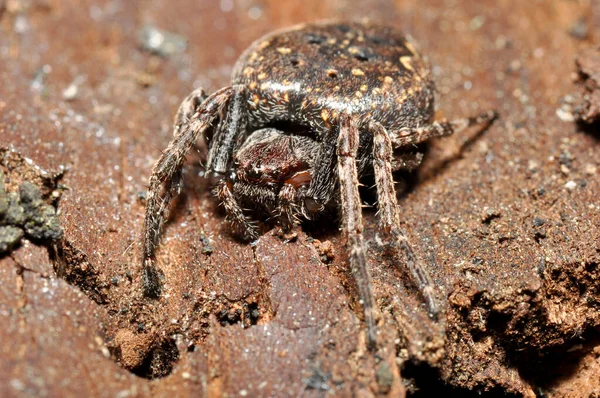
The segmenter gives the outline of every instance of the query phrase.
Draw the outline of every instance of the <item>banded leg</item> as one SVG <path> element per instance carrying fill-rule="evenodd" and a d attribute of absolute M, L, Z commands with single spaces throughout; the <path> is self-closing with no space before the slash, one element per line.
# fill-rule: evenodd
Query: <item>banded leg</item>
<path fill-rule="evenodd" d="M 212 184 L 217 184 L 224 176 L 229 169 L 235 148 L 240 145 L 242 140 L 246 137 L 247 115 L 245 87 L 241 86 L 234 86 L 232 91 L 231 98 L 227 111 L 216 132 L 211 143 L 206 164 L 206 175 Z"/>
<path fill-rule="evenodd" d="M 173 126 L 173 138 L 178 137 L 200 107 L 207 97 L 207 95 L 203 89 L 199 88 L 190 93 L 182 102 L 175 116 Z M 164 220 L 167 218 L 168 206 L 171 200 L 180 193 L 183 179 L 182 170 L 178 169 L 171 178 L 165 181 L 164 196 L 161 201 L 157 213 L 159 219 Z M 158 226 L 160 231 L 161 225 Z"/>
<path fill-rule="evenodd" d="M 278 196 L 280 213 L 279 216 L 279 220 L 281 227 L 284 232 L 289 232 L 298 222 L 296 214 L 297 213 L 295 201 L 297 196 L 297 190 L 292 184 L 284 184 L 280 191 Z"/>
<path fill-rule="evenodd" d="M 231 183 L 224 179 L 223 179 L 218 182 L 214 192 L 225 209 L 227 219 L 234 231 L 235 231 L 241 235 L 243 239 L 254 240 L 259 239 L 259 233 L 256 227 L 245 215 L 242 209 L 238 203 L 230 187 Z"/>
<path fill-rule="evenodd" d="M 205 89 L 199 88 L 193 91 L 183 100 L 178 110 L 174 119 L 173 136 L 176 137 L 181 134 L 181 132 L 185 125 L 193 118 L 195 113 L 199 110 L 201 106 L 208 96 L 204 90 Z"/>
<path fill-rule="evenodd" d="M 489 111 L 474 117 L 458 119 L 453 121 L 449 121 L 443 120 L 434 122 L 429 125 L 417 128 L 402 130 L 392 135 L 392 141 L 395 147 L 400 147 L 410 145 L 414 145 L 425 141 L 430 138 L 450 135 L 454 133 L 458 133 L 466 129 L 476 125 L 481 125 L 485 128 L 498 117 L 497 111 Z"/>
<path fill-rule="evenodd" d="M 306 192 L 302 209 L 303 215 L 310 220 L 312 213 L 317 213 L 323 209 L 324 205 L 330 201 L 334 194 L 336 183 L 336 154 L 335 149 L 337 145 L 338 135 L 337 129 L 331 129 L 326 133 L 320 146 L 319 153 L 317 157 L 318 163 L 314 168 L 314 173 L 307 191 Z"/>
<path fill-rule="evenodd" d="M 370 350 L 375 349 L 377 345 L 377 329 L 376 320 L 377 310 L 375 306 L 372 290 L 371 276 L 367 266 L 366 249 L 363 235 L 362 208 L 358 189 L 359 185 L 357 165 L 357 155 L 360 136 L 355 121 L 345 114 L 340 116 L 340 127 L 337 147 L 338 169 L 343 225 L 347 235 L 347 244 L 351 269 L 358 288 L 364 315 L 367 332 L 367 343 Z"/>
<path fill-rule="evenodd" d="M 181 123 L 175 126 L 174 137 L 155 165 L 151 175 L 148 190 L 144 225 L 143 256 L 143 287 L 145 296 L 157 298 L 160 294 L 160 283 L 157 271 L 154 266 L 154 259 L 156 247 L 161 226 L 170 202 L 179 186 L 181 170 L 186 154 L 196 141 L 198 137 L 206 131 L 222 112 L 233 92 L 232 87 L 227 87 L 216 92 L 206 99 L 198 109 L 188 118 L 190 102 L 186 100 L 180 108 L 175 121 Z M 195 101 L 192 97 L 191 101 Z"/>
<path fill-rule="evenodd" d="M 374 144 L 373 149 L 373 164 L 378 196 L 379 215 L 381 227 L 385 233 L 391 235 L 396 250 L 400 250 L 404 256 L 409 274 L 424 298 L 427 304 L 429 312 L 432 317 L 437 316 L 439 309 L 433 293 L 433 281 L 417 259 L 404 232 L 400 227 L 400 221 L 397 202 L 392 173 L 393 149 L 391 140 L 384 127 L 377 123 L 370 123 L 369 129 L 373 135 Z"/>

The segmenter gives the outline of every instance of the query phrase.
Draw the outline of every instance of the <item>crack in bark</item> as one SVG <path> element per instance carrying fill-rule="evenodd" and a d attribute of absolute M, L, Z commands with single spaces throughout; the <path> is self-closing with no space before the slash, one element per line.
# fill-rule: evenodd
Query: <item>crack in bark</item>
<path fill-rule="evenodd" d="M 17 277 L 16 281 L 17 287 L 17 295 L 19 296 L 18 305 L 19 312 L 21 315 L 21 322 L 25 323 L 25 318 L 21 311 L 26 307 L 27 303 L 27 299 L 25 287 L 25 280 L 23 274 L 27 269 L 18 262 L 15 257 L 11 253 L 8 257 L 12 259 L 16 266 L 16 275 Z"/>
<path fill-rule="evenodd" d="M 260 283 L 259 288 L 259 297 L 261 297 L 261 301 L 265 310 L 265 320 L 270 322 L 274 319 L 276 315 L 276 311 L 273 306 L 269 293 L 272 289 L 271 282 L 262 263 L 258 257 L 256 244 L 251 245 L 254 261 L 256 265 L 257 273 Z"/>

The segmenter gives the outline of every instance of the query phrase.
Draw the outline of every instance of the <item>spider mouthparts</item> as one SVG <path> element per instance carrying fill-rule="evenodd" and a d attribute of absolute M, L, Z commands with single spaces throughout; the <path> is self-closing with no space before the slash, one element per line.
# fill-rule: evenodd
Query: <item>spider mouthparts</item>
<path fill-rule="evenodd" d="M 306 209 L 311 213 L 320 212 L 323 208 L 323 204 L 313 198 L 308 197 L 304 199 L 304 204 Z"/>

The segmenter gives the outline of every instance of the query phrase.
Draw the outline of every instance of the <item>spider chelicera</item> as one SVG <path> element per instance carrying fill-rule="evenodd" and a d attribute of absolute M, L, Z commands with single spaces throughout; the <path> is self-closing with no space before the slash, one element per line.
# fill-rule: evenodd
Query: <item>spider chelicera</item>
<path fill-rule="evenodd" d="M 233 229 L 245 240 L 258 239 L 259 232 L 251 217 L 261 213 L 267 218 L 276 218 L 285 232 L 304 219 L 314 219 L 329 205 L 337 205 L 341 211 L 351 270 L 357 285 L 366 325 L 368 347 L 376 347 L 378 311 L 374 303 L 364 240 L 359 181 L 365 174 L 373 174 L 376 183 L 380 226 L 427 304 L 429 313 L 434 317 L 439 311 L 431 279 L 416 257 L 401 227 L 392 172 L 401 169 L 411 169 L 419 165 L 422 155 L 404 150 L 433 137 L 446 136 L 476 124 L 487 125 L 497 116 L 493 110 L 472 118 L 434 121 L 434 85 L 426 63 L 407 38 L 393 28 L 373 24 L 326 22 L 301 25 L 267 35 L 254 42 L 237 61 L 230 86 L 221 89 L 208 96 L 201 90 L 196 90 L 184 100 L 175 118 L 173 139 L 153 168 L 148 191 L 143 243 L 144 291 L 148 297 L 160 296 L 160 281 L 155 263 L 155 254 L 160 228 L 171 200 L 181 187 L 183 159 L 201 136 L 207 140 L 208 150 L 205 171 Z"/>

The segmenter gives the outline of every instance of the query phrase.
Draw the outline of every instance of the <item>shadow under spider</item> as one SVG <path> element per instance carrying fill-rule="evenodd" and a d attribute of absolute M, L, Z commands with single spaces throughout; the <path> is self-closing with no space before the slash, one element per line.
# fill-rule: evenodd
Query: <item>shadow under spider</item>
<path fill-rule="evenodd" d="M 577 131 L 581 132 L 588 135 L 592 137 L 597 141 L 600 141 L 600 120 L 597 120 L 591 123 L 577 122 L 576 125 Z"/>
<path fill-rule="evenodd" d="M 461 159 L 466 151 L 473 147 L 476 142 L 491 128 L 499 121 L 497 121 L 493 124 L 483 128 L 475 126 L 468 129 L 465 134 L 453 135 L 436 140 L 438 144 L 435 150 L 431 150 L 431 142 L 423 143 L 424 164 L 416 170 L 416 178 L 413 183 L 423 184 L 434 178 L 448 169 L 452 164 Z M 436 151 L 440 155 L 432 159 L 428 159 L 427 153 L 431 154 Z M 450 146 L 452 150 L 445 153 L 444 148 Z M 409 185 L 410 192 L 414 185 Z"/>

